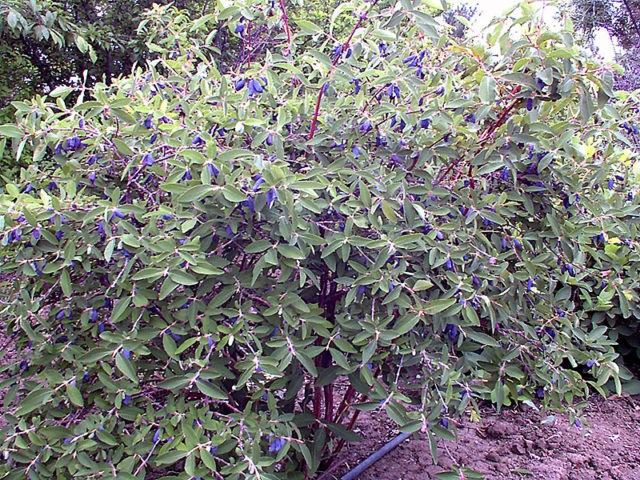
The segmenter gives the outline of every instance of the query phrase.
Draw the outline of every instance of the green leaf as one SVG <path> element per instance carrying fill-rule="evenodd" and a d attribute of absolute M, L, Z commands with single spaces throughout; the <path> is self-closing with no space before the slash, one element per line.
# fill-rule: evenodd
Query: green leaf
<path fill-rule="evenodd" d="M 134 151 L 129 147 L 125 141 L 118 138 L 115 138 L 112 140 L 117 149 L 120 154 L 126 156 L 130 156 L 134 154 Z"/>
<path fill-rule="evenodd" d="M 487 75 L 482 78 L 480 85 L 480 96 L 481 100 L 485 103 L 492 104 L 495 102 L 496 94 L 496 83 L 494 78 L 488 75 Z"/>
<path fill-rule="evenodd" d="M 427 303 L 423 309 L 426 314 L 431 315 L 435 315 L 442 312 L 446 310 L 450 307 L 457 303 L 456 298 L 449 298 L 447 299 L 438 299 L 427 302 Z"/>
<path fill-rule="evenodd" d="M 228 395 L 219 387 L 215 384 L 211 382 L 198 379 L 196 383 L 197 388 L 204 394 L 212 398 L 220 400 L 228 400 Z"/>
<path fill-rule="evenodd" d="M 84 403 L 82 395 L 79 389 L 75 385 L 67 384 L 67 394 L 72 404 L 79 407 L 83 407 Z"/>
<path fill-rule="evenodd" d="M 52 391 L 42 388 L 32 390 L 20 403 L 20 408 L 15 412 L 17 417 L 24 416 L 43 406 L 48 402 L 52 395 Z"/>
<path fill-rule="evenodd" d="M 24 136 L 24 132 L 21 129 L 14 125 L 9 124 L 5 124 L 0 126 L 0 135 L 5 137 L 12 138 L 21 138 Z"/>
<path fill-rule="evenodd" d="M 494 338 L 486 334 L 474 331 L 470 329 L 465 331 L 465 335 L 472 340 L 479 344 L 489 346 L 495 347 L 499 347 L 500 345 Z"/>
<path fill-rule="evenodd" d="M 110 433 L 105 430 L 100 430 L 100 429 L 96 431 L 96 435 L 100 441 L 108 445 L 112 446 L 116 446 L 120 444 L 120 443 L 116 437 Z"/>
<path fill-rule="evenodd" d="M 384 216 L 393 224 L 397 223 L 398 219 L 395 209 L 391 203 L 386 200 L 382 200 L 381 205 Z"/>
<path fill-rule="evenodd" d="M 175 341 L 172 337 L 172 336 L 166 333 L 165 333 L 162 340 L 163 342 L 163 346 L 166 353 L 171 357 L 176 358 L 177 345 Z"/>
<path fill-rule="evenodd" d="M 193 377 L 188 375 L 179 375 L 167 379 L 157 384 L 159 388 L 170 390 L 176 393 L 182 389 L 189 385 Z"/>
<path fill-rule="evenodd" d="M 162 276 L 165 270 L 160 268 L 148 267 L 138 272 L 132 276 L 132 279 L 138 281 L 142 280 L 151 279 L 155 280 Z"/>
<path fill-rule="evenodd" d="M 7 22 L 11 29 L 15 29 L 18 23 L 18 16 L 14 10 L 10 9 L 9 10 L 7 16 Z"/>
<path fill-rule="evenodd" d="M 174 282 L 171 278 L 167 277 L 163 282 L 160 289 L 159 296 L 158 300 L 163 300 L 169 296 L 178 286 L 178 284 Z"/>
<path fill-rule="evenodd" d="M 580 105 L 580 110 L 582 122 L 583 126 L 587 124 L 593 115 L 594 109 L 593 101 L 591 96 L 588 92 L 581 94 Z"/>
<path fill-rule="evenodd" d="M 188 286 L 193 285 L 197 285 L 198 281 L 194 276 L 187 272 L 179 270 L 169 272 L 169 278 L 179 285 L 184 285 Z"/>
<path fill-rule="evenodd" d="M 72 288 L 70 275 L 68 269 L 65 268 L 62 273 L 60 279 L 60 284 L 64 294 L 67 298 L 71 296 L 73 292 L 73 288 Z"/>
<path fill-rule="evenodd" d="M 247 195 L 242 192 L 236 188 L 230 185 L 226 185 L 223 190 L 223 194 L 226 199 L 234 203 L 239 203 L 243 202 L 247 200 Z"/>
<path fill-rule="evenodd" d="M 314 35 L 323 32 L 323 29 L 318 26 L 312 22 L 304 20 L 297 20 L 295 23 L 301 30 L 303 34 L 310 35 Z"/>
<path fill-rule="evenodd" d="M 421 279 L 416 282 L 413 288 L 413 290 L 417 292 L 425 290 L 427 290 L 433 286 L 432 282 L 428 280 L 423 280 Z"/>
<path fill-rule="evenodd" d="M 332 433 L 338 438 L 346 440 L 348 442 L 359 442 L 363 441 L 363 438 L 355 432 L 349 430 L 342 424 L 329 423 L 326 425 Z"/>
<path fill-rule="evenodd" d="M 124 357 L 122 353 L 118 353 L 115 360 L 116 366 L 118 370 L 135 383 L 137 384 L 139 380 L 136 370 L 130 360 Z"/>
<path fill-rule="evenodd" d="M 200 450 L 199 454 L 202 461 L 207 468 L 212 471 L 217 471 L 218 467 L 215 459 L 208 450 Z"/>
<path fill-rule="evenodd" d="M 212 276 L 221 275 L 225 273 L 222 269 L 215 267 L 208 263 L 203 262 L 196 265 L 190 266 L 190 269 L 194 272 L 198 274 Z"/>
<path fill-rule="evenodd" d="M 104 250 L 104 257 L 105 261 L 110 262 L 115 248 L 115 239 L 111 239 L 107 244 Z"/>
<path fill-rule="evenodd" d="M 201 200 L 217 191 L 219 187 L 215 187 L 210 185 L 196 185 L 189 188 L 179 195 L 179 201 L 183 203 L 193 203 Z"/>
<path fill-rule="evenodd" d="M 80 51 L 82 53 L 86 53 L 89 47 L 89 45 L 85 39 L 81 36 L 76 34 L 75 39 L 75 43 L 77 47 Z"/>
<path fill-rule="evenodd" d="M 420 317 L 416 314 L 412 315 L 406 315 L 402 317 L 396 321 L 393 327 L 393 334 L 397 336 L 403 335 L 408 332 L 411 331 L 420 320 Z"/>
<path fill-rule="evenodd" d="M 123 319 L 126 315 L 128 313 L 128 309 L 131 303 L 131 297 L 124 297 L 117 301 L 112 311 L 111 316 L 111 323 L 117 323 Z"/>
<path fill-rule="evenodd" d="M 188 150 L 183 150 L 183 151 L 179 153 L 186 159 L 194 162 L 200 164 L 204 164 L 207 160 L 207 158 L 200 152 L 196 150 L 192 150 L 190 149 Z"/>
<path fill-rule="evenodd" d="M 187 456 L 188 451 L 178 450 L 174 450 L 167 452 L 160 455 L 155 459 L 155 463 L 159 465 L 172 465 Z"/>
<path fill-rule="evenodd" d="M 261 240 L 257 240 L 248 245 L 245 249 L 245 252 L 250 254 L 259 253 L 268 249 L 272 247 L 272 243 L 268 240 L 262 239 Z"/>
<path fill-rule="evenodd" d="M 306 258 L 304 254 L 296 247 L 284 244 L 280 244 L 277 248 L 278 252 L 279 253 L 286 258 L 294 259 L 299 260 Z"/>
<path fill-rule="evenodd" d="M 65 97 L 74 91 L 74 89 L 70 87 L 66 86 L 58 86 L 49 93 L 50 96 L 56 98 L 61 97 Z"/>
<path fill-rule="evenodd" d="M 444 471 L 446 472 L 440 472 L 436 473 L 436 478 L 439 480 L 460 480 L 461 476 L 458 472 L 448 472 Z"/>
<path fill-rule="evenodd" d="M 304 353 L 296 350 L 295 356 L 309 373 L 311 375 L 314 377 L 318 377 L 318 372 L 314 361 L 308 356 Z"/>

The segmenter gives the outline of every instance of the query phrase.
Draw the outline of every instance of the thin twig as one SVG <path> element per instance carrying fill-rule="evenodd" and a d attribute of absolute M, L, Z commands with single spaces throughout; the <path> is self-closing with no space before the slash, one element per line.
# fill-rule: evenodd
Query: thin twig
<path fill-rule="evenodd" d="M 138 467 L 133 475 L 135 478 L 147 464 L 149 460 L 155 449 L 159 443 L 158 439 L 153 445 L 151 449 L 140 465 Z"/>
<path fill-rule="evenodd" d="M 367 14 L 362 14 L 359 18 L 342 47 L 340 54 L 334 56 L 334 60 L 332 62 L 332 70 L 328 73 L 327 78 L 330 78 L 335 71 L 335 68 L 343 53 L 346 53 L 354 36 L 356 31 L 367 18 Z M 317 127 L 317 122 L 319 114 L 320 106 L 324 93 L 324 88 L 321 87 L 318 94 L 308 138 L 308 140 L 313 140 Z M 374 0 L 371 4 L 370 11 L 375 7 L 379 0 Z"/>

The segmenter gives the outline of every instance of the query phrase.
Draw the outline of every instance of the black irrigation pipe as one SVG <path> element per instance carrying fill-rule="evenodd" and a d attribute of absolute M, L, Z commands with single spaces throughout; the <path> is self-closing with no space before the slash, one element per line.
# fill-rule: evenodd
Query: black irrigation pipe
<path fill-rule="evenodd" d="M 390 441 L 377 451 L 371 455 L 365 460 L 352 470 L 343 476 L 340 480 L 354 480 L 358 479 L 360 474 L 388 453 L 398 446 L 398 445 L 411 436 L 411 433 L 402 433 Z"/>

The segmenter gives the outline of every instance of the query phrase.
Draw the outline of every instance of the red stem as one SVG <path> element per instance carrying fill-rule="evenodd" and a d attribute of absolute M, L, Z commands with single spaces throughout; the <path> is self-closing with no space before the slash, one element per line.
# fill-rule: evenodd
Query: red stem
<path fill-rule="evenodd" d="M 365 105 L 362 109 L 362 113 L 366 112 L 371 105 L 373 101 L 377 99 L 378 94 L 387 88 L 388 84 L 382 86 L 377 90 L 373 93 Z M 382 123 L 387 120 L 386 119 L 381 122 Z M 411 112 L 406 112 L 409 113 Z"/>
<path fill-rule="evenodd" d="M 332 63 L 332 68 L 327 77 L 331 77 L 331 76 L 335 70 L 335 67 L 342 56 L 348 49 L 351 41 L 355 33 L 367 16 L 363 13 L 359 18 L 345 42 L 343 43 L 341 53 L 340 55 L 336 55 Z M 317 122 L 319 114 L 321 102 L 324 94 L 323 88 L 321 85 L 317 98 L 309 134 L 307 140 L 313 140 L 317 127 Z M 374 0 L 371 4 L 370 10 L 373 9 L 379 0 Z"/>
<path fill-rule="evenodd" d="M 319 112 L 323 94 L 323 88 L 321 87 L 318 93 L 318 97 L 317 98 L 311 125 L 309 134 L 308 139 L 309 140 L 313 139 L 315 134 Z"/>
<path fill-rule="evenodd" d="M 337 423 L 341 423 L 343 416 L 347 409 L 355 393 L 355 388 L 350 385 L 347 390 L 336 412 L 335 421 Z"/>
<path fill-rule="evenodd" d="M 360 413 L 360 410 L 355 410 L 347 427 L 347 431 L 352 431 L 355 423 Z M 345 439 L 343 438 L 339 440 L 339 441 L 331 455 L 333 457 L 339 453 L 342 449 L 343 448 L 345 443 Z"/>
<path fill-rule="evenodd" d="M 315 419 L 320 419 L 321 415 L 322 395 L 323 391 L 321 387 L 314 387 L 313 402 L 313 414 Z"/>
<path fill-rule="evenodd" d="M 355 410 L 351 418 L 347 427 L 347 430 L 351 431 L 360 413 L 360 410 Z M 340 439 L 336 447 L 331 454 L 332 459 L 340 452 L 344 445 L 345 441 L 344 439 Z M 374 379 L 377 378 L 381 370 L 379 366 L 373 374 Z M 362 393 L 359 401 L 362 402 L 366 400 L 368 396 L 366 394 Z M 345 407 L 345 413 L 350 405 L 352 403 L 348 402 Z"/>
<path fill-rule="evenodd" d="M 497 120 L 488 127 L 479 138 L 479 148 L 475 151 L 475 155 L 485 146 L 489 139 L 501 125 L 505 123 L 508 115 L 515 107 L 520 100 L 521 99 L 514 99 L 501 113 Z M 438 185 L 444 180 L 454 167 L 456 167 L 464 157 L 460 157 L 449 165 L 446 170 L 442 173 L 434 183 L 434 185 Z M 509 99 L 510 100 L 522 89 L 518 84 L 510 94 Z M 471 178 L 472 170 L 472 165 L 470 165 L 468 174 Z M 474 183 L 472 177 L 470 184 L 473 189 Z"/>
<path fill-rule="evenodd" d="M 287 36 L 287 42 L 290 46 L 291 42 L 291 33 L 289 23 L 289 18 L 287 14 L 285 2 L 284 0 L 279 0 L 279 4 L 282 11 L 282 17 L 284 24 L 285 31 Z"/>
<path fill-rule="evenodd" d="M 521 99 L 514 99 L 509 106 L 504 109 L 497 121 L 493 122 L 481 137 L 480 148 L 484 147 L 484 146 L 495 132 L 506 122 L 508 116 L 520 100 Z M 468 172 L 469 182 L 471 189 L 475 188 L 475 180 L 473 177 L 473 166 L 470 162 Z M 512 99 L 521 90 L 521 86 L 517 85 L 512 92 L 509 98 Z"/>

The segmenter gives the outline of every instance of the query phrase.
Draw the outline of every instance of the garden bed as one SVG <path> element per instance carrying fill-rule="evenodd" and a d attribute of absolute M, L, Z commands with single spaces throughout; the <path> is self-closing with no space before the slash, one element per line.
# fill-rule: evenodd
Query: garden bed
<path fill-rule="evenodd" d="M 362 480 L 426 480 L 435 478 L 436 473 L 462 466 L 481 472 L 487 480 L 525 479 L 548 480 L 639 480 L 640 474 L 640 396 L 619 396 L 605 400 L 594 396 L 585 413 L 585 418 L 589 424 L 578 427 L 569 423 L 568 415 L 539 412 L 525 406 L 521 409 L 504 410 L 499 414 L 487 406 L 479 423 L 463 420 L 458 425 L 458 443 L 439 441 L 439 465 L 435 465 L 430 454 L 428 442 L 425 435 L 418 435 L 406 441 L 359 477 Z M 351 444 L 346 450 L 343 467 L 338 473 L 345 473 L 392 438 L 398 433 L 383 415 L 364 415 L 357 429 L 365 440 L 357 444 Z"/>

